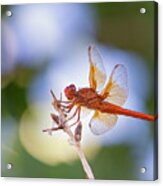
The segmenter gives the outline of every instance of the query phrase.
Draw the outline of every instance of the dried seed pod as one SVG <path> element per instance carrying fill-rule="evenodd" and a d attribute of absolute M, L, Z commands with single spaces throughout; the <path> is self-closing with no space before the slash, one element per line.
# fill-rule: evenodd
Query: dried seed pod
<path fill-rule="evenodd" d="M 82 126 L 81 122 L 79 122 L 75 130 L 75 134 L 74 137 L 76 141 L 80 141 L 81 139 Z"/>
<path fill-rule="evenodd" d="M 51 112 L 51 117 L 56 124 L 59 125 L 59 117 L 56 115 L 52 113 Z"/>

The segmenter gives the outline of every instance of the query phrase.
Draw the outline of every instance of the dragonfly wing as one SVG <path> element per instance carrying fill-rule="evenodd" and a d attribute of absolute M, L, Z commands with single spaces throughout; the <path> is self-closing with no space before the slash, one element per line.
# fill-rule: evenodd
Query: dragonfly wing
<path fill-rule="evenodd" d="M 91 130 L 95 135 L 99 135 L 104 133 L 111 129 L 112 129 L 113 125 L 114 127 L 116 123 L 118 118 L 117 115 L 111 114 L 102 113 L 98 111 L 95 111 L 95 112 L 91 120 L 90 121 L 89 126 Z"/>
<path fill-rule="evenodd" d="M 80 114 L 81 118 L 84 118 L 90 115 L 93 111 L 92 110 L 87 108 L 88 107 L 81 107 L 81 116 Z"/>
<path fill-rule="evenodd" d="M 102 59 L 99 52 L 98 51 L 95 46 L 90 46 L 88 50 L 90 66 L 89 79 L 90 87 L 93 88 L 93 89 L 98 91 L 102 89 L 106 80 L 106 75 L 105 70 L 104 68 Z"/>
<path fill-rule="evenodd" d="M 117 64 L 114 68 L 111 74 L 109 81 L 103 91 L 101 95 L 107 98 L 104 100 L 114 104 L 121 106 L 124 104 L 127 99 L 128 95 L 128 90 L 127 73 L 126 68 L 121 64 Z"/>

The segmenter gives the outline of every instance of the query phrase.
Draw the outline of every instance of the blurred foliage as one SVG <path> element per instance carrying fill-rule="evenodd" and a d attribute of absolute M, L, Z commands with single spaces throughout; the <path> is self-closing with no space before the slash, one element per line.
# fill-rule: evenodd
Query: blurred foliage
<path fill-rule="evenodd" d="M 118 145 L 108 148 L 102 148 L 100 152 L 97 154 L 92 163 L 93 167 L 92 165 L 95 175 L 96 179 L 137 179 L 136 175 L 135 177 L 134 166 L 135 168 L 134 161 L 135 163 L 134 159 L 131 154 L 130 151 L 131 150 L 129 146 L 124 146 L 126 145 L 120 146 L 122 145 Z"/>
<path fill-rule="evenodd" d="M 6 88 L 2 90 L 1 94 L 2 98 L 2 117 L 9 115 L 13 116 L 15 119 L 19 120 L 19 119 L 27 107 L 26 96 L 26 88 L 23 88 L 17 85 L 17 84 L 13 82 L 9 84 Z"/>
<path fill-rule="evenodd" d="M 16 65 L 15 64 L 15 68 L 10 72 L 9 72 L 2 74 L 2 89 L 6 88 L 6 86 L 10 83 L 15 82 L 19 86 L 23 87 L 27 87 L 28 85 L 31 81 L 33 77 L 34 76 L 42 69 L 40 68 L 39 70 L 35 68 L 32 68 L 19 65 L 20 66 Z"/>
<path fill-rule="evenodd" d="M 26 152 L 22 146 L 19 141 L 17 141 L 14 148 L 17 152 L 18 155 L 8 158 L 4 161 L 5 163 L 12 162 L 12 164 L 18 166 L 13 166 L 13 170 L 9 171 L 2 168 L 2 176 L 8 177 L 30 177 L 34 178 L 36 177 L 43 178 L 41 177 L 50 178 L 57 178 L 80 179 L 85 179 L 86 177 L 82 168 L 80 160 L 68 163 L 61 163 L 57 165 L 53 166 L 49 166 L 42 163 L 35 159 Z M 97 154 L 93 160 L 89 160 L 91 166 L 94 172 L 96 179 L 138 179 L 134 172 L 135 168 L 134 162 L 134 157 L 132 157 L 129 146 L 123 146 L 119 145 L 112 147 L 106 147 L 101 149 Z"/>
<path fill-rule="evenodd" d="M 2 75 L 2 88 L 1 92 L 2 108 L 2 117 L 6 117 L 11 115 L 14 118 L 18 120 L 20 119 L 23 113 L 27 107 L 27 99 L 26 101 L 28 85 L 31 81 L 31 80 L 36 73 L 37 72 L 36 69 L 28 68 L 26 67 L 16 66 L 13 71 L 9 73 L 5 74 Z"/>
<path fill-rule="evenodd" d="M 7 10 L 8 11 L 10 7 L 10 5 L 4 5 L 6 6 L 1 6 L 1 16 L 4 16 Z"/>
<path fill-rule="evenodd" d="M 126 2 L 121 2 L 123 3 L 117 2 L 119 3 L 101 3 L 93 5 L 96 9 L 99 14 L 99 21 L 98 40 L 106 44 L 120 48 L 134 51 L 138 53 L 142 56 L 148 60 L 152 66 L 153 64 L 154 56 L 153 50 L 154 52 L 154 37 L 151 37 L 151 35 L 154 35 L 154 16 L 153 18 L 154 12 L 154 2 L 134 2 L 130 3 Z M 143 6 L 148 11 L 144 14 L 140 14 L 140 10 Z"/>

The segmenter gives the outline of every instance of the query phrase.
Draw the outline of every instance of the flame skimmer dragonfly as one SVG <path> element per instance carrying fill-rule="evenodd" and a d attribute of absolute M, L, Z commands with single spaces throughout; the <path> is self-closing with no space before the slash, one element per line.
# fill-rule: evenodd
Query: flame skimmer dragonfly
<path fill-rule="evenodd" d="M 127 73 L 125 66 L 121 64 L 116 64 L 110 76 L 109 80 L 105 86 L 106 79 L 106 75 L 101 56 L 95 46 L 91 46 L 88 48 L 88 52 L 90 67 L 89 78 L 89 82 L 90 88 L 82 88 L 78 90 L 74 84 L 67 86 L 64 90 L 65 95 L 68 101 L 60 101 L 60 107 L 64 109 L 62 110 L 69 109 L 65 112 L 69 113 L 76 105 L 76 109 L 74 113 L 67 121 L 69 121 L 77 115 L 78 115 L 77 119 L 78 120 L 71 125 L 79 124 L 80 118 L 81 107 L 85 107 L 94 111 L 94 115 L 90 121 L 89 126 L 92 132 L 97 135 L 101 134 L 107 131 L 113 127 L 116 123 L 119 115 L 129 116 L 132 117 L 150 121 L 154 121 L 158 116 L 154 116 L 135 111 L 124 108 L 122 106 L 126 101 L 128 96 Z"/>

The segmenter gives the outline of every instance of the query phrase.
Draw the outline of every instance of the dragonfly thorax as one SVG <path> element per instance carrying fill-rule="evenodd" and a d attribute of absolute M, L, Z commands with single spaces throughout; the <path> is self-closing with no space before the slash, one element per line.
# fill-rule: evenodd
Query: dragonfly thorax
<path fill-rule="evenodd" d="M 68 86 L 64 89 L 65 96 L 66 96 L 68 100 L 71 100 L 75 97 L 76 93 L 76 88 L 74 84 L 72 84 Z"/>

